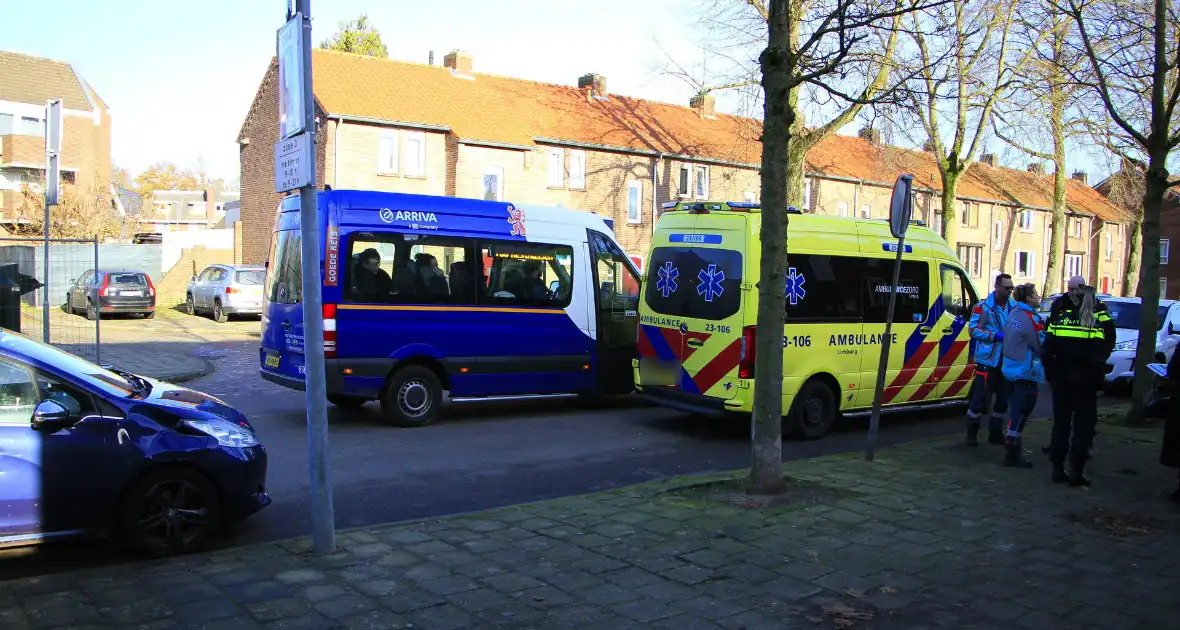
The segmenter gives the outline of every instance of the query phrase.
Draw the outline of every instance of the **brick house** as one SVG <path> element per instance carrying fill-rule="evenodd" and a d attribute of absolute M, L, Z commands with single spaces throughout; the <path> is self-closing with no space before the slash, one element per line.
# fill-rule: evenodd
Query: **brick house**
<path fill-rule="evenodd" d="M 60 168 L 64 183 L 88 187 L 95 185 L 109 186 L 111 169 L 111 121 L 108 107 L 84 79 L 69 63 L 0 50 L 0 221 L 13 221 L 22 203 L 22 186 L 39 185 L 45 178 L 45 107 L 47 99 L 62 98 L 63 138 Z"/>
<path fill-rule="evenodd" d="M 410 63 L 317 49 L 312 56 L 318 121 L 317 162 L 319 186 L 513 200 L 519 203 L 555 205 L 596 212 L 614 220 L 616 235 L 631 254 L 645 254 L 661 203 L 681 199 L 755 200 L 759 199 L 760 121 L 716 113 L 712 96 L 696 96 L 685 107 L 610 94 L 605 77 L 590 73 L 576 79 L 577 88 L 475 73 L 471 55 L 457 51 L 446 55 L 443 66 Z M 962 231 L 971 272 L 985 284 L 988 270 L 1023 268 L 1031 280 L 1044 277 L 1051 179 L 1039 174 L 981 165 L 971 171 L 959 188 L 975 222 Z M 901 172 L 913 173 L 921 187 L 919 203 L 928 217 L 939 184 L 931 155 L 881 145 L 870 132 L 861 137 L 835 136 L 815 147 L 808 160 L 805 200 L 807 211 L 885 217 L 892 183 Z M 266 258 L 278 195 L 273 192 L 273 148 L 278 132 L 277 62 L 271 61 L 239 135 L 245 261 L 259 264 Z M 1069 203 L 1080 230 L 1067 244 L 1069 263 L 1086 275 L 1122 280 L 1110 271 L 1115 263 L 1092 256 L 1096 225 L 1119 225 L 1119 211 L 1081 181 L 1069 186 Z M 1018 208 L 1026 211 L 1024 229 L 1014 229 Z"/>

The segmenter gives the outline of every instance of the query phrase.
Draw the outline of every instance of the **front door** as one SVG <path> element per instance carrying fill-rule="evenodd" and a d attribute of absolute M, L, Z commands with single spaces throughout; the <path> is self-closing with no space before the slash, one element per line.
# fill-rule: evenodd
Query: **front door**
<path fill-rule="evenodd" d="M 937 349 L 942 338 L 939 326 L 942 314 L 941 296 L 931 290 L 930 267 L 926 261 L 903 259 L 896 289 L 896 301 L 891 332 L 891 345 L 882 403 L 886 405 L 914 402 L 929 380 L 936 364 Z M 892 288 L 893 258 L 866 258 L 865 263 L 864 323 L 862 331 L 868 341 L 877 341 L 861 354 L 862 383 L 875 383 L 881 355 L 881 339 L 884 334 L 888 301 Z M 875 387 L 862 387 L 857 400 L 858 407 L 872 406 Z"/>
<path fill-rule="evenodd" d="M 937 363 L 926 386 L 920 390 L 918 399 L 935 399 L 952 398 L 966 394 L 974 373 L 969 332 L 967 324 L 973 307 L 977 300 L 973 286 L 962 270 L 952 265 L 941 264 L 940 274 L 943 312 L 936 326 L 936 333 L 940 336 Z"/>
<path fill-rule="evenodd" d="M 638 275 L 629 263 L 628 258 L 614 242 L 601 233 L 589 231 L 589 242 L 594 260 L 597 351 L 597 381 L 601 392 L 608 393 L 626 393 L 633 389 L 632 359 L 636 356 L 638 316 Z"/>

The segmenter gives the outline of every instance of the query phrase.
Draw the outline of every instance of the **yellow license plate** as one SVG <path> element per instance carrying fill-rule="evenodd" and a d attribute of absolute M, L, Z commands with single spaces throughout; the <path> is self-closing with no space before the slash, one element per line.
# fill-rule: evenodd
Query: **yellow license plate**
<path fill-rule="evenodd" d="M 265 366 L 272 368 L 278 368 L 280 363 L 280 355 L 274 354 L 267 354 L 265 361 Z"/>

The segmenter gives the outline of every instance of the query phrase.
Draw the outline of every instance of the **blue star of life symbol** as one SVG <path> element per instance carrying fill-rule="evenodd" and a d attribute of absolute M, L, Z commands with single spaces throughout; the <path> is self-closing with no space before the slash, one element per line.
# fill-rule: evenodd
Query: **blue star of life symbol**
<path fill-rule="evenodd" d="M 678 287 L 677 281 L 679 274 L 678 269 L 674 267 L 672 262 L 668 261 L 663 266 L 658 269 L 658 279 L 656 285 L 657 290 L 661 293 L 664 298 L 668 298 L 670 294 L 675 292 Z"/>
<path fill-rule="evenodd" d="M 806 291 L 804 287 L 806 280 L 804 275 L 798 273 L 795 267 L 790 267 L 786 279 L 786 294 L 792 306 L 797 305 L 806 295 Z"/>
<path fill-rule="evenodd" d="M 698 295 L 704 295 L 706 302 L 712 302 L 715 297 L 719 297 L 723 293 L 724 289 L 722 283 L 725 279 L 725 275 L 723 271 L 717 269 L 715 264 L 710 264 L 706 269 L 702 269 L 698 274 L 698 280 L 702 283 L 697 286 L 697 291 Z"/>

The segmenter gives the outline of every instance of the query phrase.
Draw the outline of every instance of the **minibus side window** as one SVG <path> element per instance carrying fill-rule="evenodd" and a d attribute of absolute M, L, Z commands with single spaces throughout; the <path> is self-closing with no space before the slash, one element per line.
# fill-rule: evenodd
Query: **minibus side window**
<path fill-rule="evenodd" d="M 474 245 L 471 239 L 385 232 L 361 232 L 348 237 L 345 300 L 356 303 L 475 305 L 474 284 L 474 270 L 468 265 Z"/>
<path fill-rule="evenodd" d="M 860 322 L 863 316 L 862 301 L 863 297 L 859 281 L 863 268 L 862 258 L 805 254 L 788 254 L 785 307 L 787 321 L 792 323 L 815 322 Z"/>
<path fill-rule="evenodd" d="M 267 276 L 266 296 L 272 302 L 278 304 L 301 304 L 302 259 L 301 254 L 301 237 L 299 229 L 278 231 L 274 233 L 274 241 Z"/>
<path fill-rule="evenodd" d="M 896 304 L 893 321 L 900 323 L 919 323 L 925 321 L 930 308 L 929 266 L 925 261 L 902 261 L 898 284 Z M 892 284 L 892 274 L 895 261 L 891 259 L 864 258 L 866 266 L 864 276 L 864 323 L 884 323 L 887 315 L 888 302 Z"/>
<path fill-rule="evenodd" d="M 482 260 L 479 269 L 486 271 L 478 283 L 480 303 L 484 304 L 525 307 L 563 308 L 571 303 L 573 284 L 573 248 L 569 246 L 511 241 L 481 241 L 479 245 Z"/>

